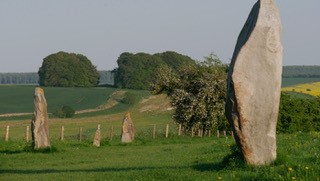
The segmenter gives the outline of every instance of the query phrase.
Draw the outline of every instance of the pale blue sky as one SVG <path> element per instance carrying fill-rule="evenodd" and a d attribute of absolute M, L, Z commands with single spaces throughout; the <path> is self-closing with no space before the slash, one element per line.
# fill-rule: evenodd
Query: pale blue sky
<path fill-rule="evenodd" d="M 225 63 L 229 62 L 233 52 L 237 37 L 252 7 L 256 0 L 0 0 L 0 72 L 36 72 L 41 65 L 43 58 L 50 54 L 62 51 L 80 53 L 87 56 L 99 70 L 110 70 L 117 67 L 116 61 L 121 52 L 130 52 L 135 53 L 139 52 L 154 53 L 172 50 L 189 56 L 197 60 L 201 60 L 211 52 L 215 52 Z M 278 0 L 277 3 L 279 7 L 283 25 L 284 65 L 320 65 L 318 53 L 320 49 L 320 19 L 320 0 Z"/>

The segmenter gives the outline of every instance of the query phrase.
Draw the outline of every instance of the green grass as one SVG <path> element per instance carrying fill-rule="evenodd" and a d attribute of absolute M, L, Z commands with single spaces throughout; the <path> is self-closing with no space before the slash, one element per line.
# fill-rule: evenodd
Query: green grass
<path fill-rule="evenodd" d="M 320 82 L 320 78 L 282 78 L 282 87 L 287 87 L 299 84 L 305 84 L 309 83 Z"/>
<path fill-rule="evenodd" d="M 176 136 L 176 128 L 172 120 L 172 111 L 149 110 L 142 113 L 139 109 L 144 106 L 161 105 L 166 100 L 152 99 L 146 105 L 138 103 L 151 94 L 147 91 L 127 90 L 125 99 L 119 100 L 120 103 L 111 109 L 78 115 L 71 119 L 58 119 L 52 117 L 49 121 L 50 135 L 53 149 L 34 152 L 24 141 L 25 129 L 30 123 L 30 116 L 15 121 L 7 120 L 0 121 L 0 180 L 220 180 L 320 180 L 320 133 L 308 133 L 284 134 L 278 135 L 278 159 L 273 165 L 264 167 L 252 167 L 244 165 L 237 157 L 232 156 L 232 146 L 235 141 L 231 138 L 192 138 L 185 136 L 180 137 Z M 96 102 L 91 104 L 89 100 L 81 99 L 80 103 L 90 109 L 105 102 L 115 89 L 99 88 L 46 88 L 45 91 L 48 102 L 61 102 L 65 99 L 74 100 L 84 95 L 90 99 L 91 95 Z M 120 139 L 120 132 L 123 115 L 126 111 L 130 111 L 137 131 L 135 142 L 129 144 L 121 144 Z M 29 95 L 33 95 L 34 87 L 24 86 L 13 86 L 10 91 L 10 86 L 0 86 L 0 92 L 9 94 L 13 93 L 17 96 Z M 102 143 L 100 148 L 93 147 L 92 142 L 97 125 L 101 124 Z M 10 142 L 4 142 L 5 125 L 10 125 Z M 61 125 L 65 127 L 65 141 L 59 141 Z M 80 126 L 83 128 L 83 140 L 81 144 L 77 140 Z M 164 138 L 166 124 L 170 124 L 169 140 Z M 157 139 L 152 139 L 153 124 L 157 124 Z M 112 126 L 114 130 L 113 140 L 110 142 L 110 130 Z M 16 101 L 14 110 L 18 110 L 18 105 Z M 33 100 L 31 96 L 31 106 L 33 110 Z M 56 97 L 50 97 L 50 94 L 57 94 Z M 6 96 L 1 99 L 10 100 Z"/>
<path fill-rule="evenodd" d="M 44 90 L 48 105 L 48 111 L 52 112 L 64 105 L 70 106 L 76 110 L 91 109 L 96 107 L 104 103 L 116 89 L 112 88 L 101 88 L 103 87 L 95 88 L 65 88 L 45 87 Z M 0 114 L 11 113 L 29 113 L 33 112 L 34 107 L 33 102 L 34 86 L 5 86 L 1 85 L 0 88 Z"/>
<path fill-rule="evenodd" d="M 174 136 L 166 140 L 163 138 L 154 140 L 139 136 L 133 144 L 120 144 L 119 139 L 111 141 L 104 139 L 100 148 L 93 147 L 91 142 L 86 141 L 81 144 L 75 141 L 63 141 L 53 140 L 54 150 L 45 152 L 33 152 L 25 148 L 25 143 L 22 141 L 14 141 L 8 142 L 0 141 L 0 180 L 216 180 L 220 179 L 225 180 L 290 180 L 294 179 L 301 180 L 320 180 L 320 133 L 298 133 L 289 135 L 278 135 L 278 159 L 274 165 L 262 167 L 256 167 L 244 166 L 235 158 L 230 158 L 231 151 L 230 147 L 235 144 L 233 139 L 217 138 L 200 138 L 180 137 Z M 229 157 L 229 162 L 223 161 Z"/>

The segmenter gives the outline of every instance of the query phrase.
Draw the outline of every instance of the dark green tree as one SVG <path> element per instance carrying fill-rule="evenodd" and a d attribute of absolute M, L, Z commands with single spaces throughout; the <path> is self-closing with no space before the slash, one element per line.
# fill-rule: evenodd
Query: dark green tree
<path fill-rule="evenodd" d="M 174 71 L 181 67 L 191 65 L 195 65 L 195 61 L 189 57 L 179 54 L 175 52 L 171 52 L 167 51 L 169 52 L 160 53 L 153 55 L 142 53 L 133 54 L 131 53 L 122 53 L 117 61 L 119 67 L 112 72 L 115 73 L 115 87 L 134 89 L 149 89 L 151 84 L 154 80 L 156 71 L 161 67 L 171 67 Z"/>
<path fill-rule="evenodd" d="M 44 58 L 42 65 L 38 71 L 39 79 L 39 84 L 42 86 L 68 87 L 88 87 L 97 86 L 99 81 L 99 74 L 95 66 L 93 66 L 91 62 L 88 58 L 83 55 L 79 54 L 62 52 L 57 52 L 59 53 L 52 54 Z"/>
<path fill-rule="evenodd" d="M 149 89 L 150 81 L 151 83 L 154 78 L 154 74 L 156 70 L 160 67 L 165 65 L 165 63 L 158 57 L 154 56 L 144 53 L 133 54 L 129 53 L 122 53 L 118 59 L 117 61 L 118 65 L 118 68 L 116 72 L 115 81 L 115 86 L 122 88 L 137 89 Z"/>
<path fill-rule="evenodd" d="M 174 70 L 177 70 L 181 68 L 182 67 L 190 66 L 194 66 L 196 63 L 194 60 L 189 57 L 185 55 L 183 55 L 173 51 L 167 51 L 165 52 L 156 54 L 153 56 L 157 56 L 159 57 L 170 67 Z"/>

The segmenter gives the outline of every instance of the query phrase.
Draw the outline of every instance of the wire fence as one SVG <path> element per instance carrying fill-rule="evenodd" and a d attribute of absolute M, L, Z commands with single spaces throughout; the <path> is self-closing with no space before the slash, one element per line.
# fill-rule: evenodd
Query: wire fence
<path fill-rule="evenodd" d="M 111 141 L 121 141 L 122 129 L 122 125 L 108 125 L 102 126 L 99 124 L 95 125 L 91 125 L 91 127 L 86 126 L 64 125 L 60 127 L 55 126 L 54 128 L 49 130 L 50 138 L 52 140 L 57 140 L 64 141 L 68 140 L 73 141 L 78 141 L 80 142 L 93 140 L 96 132 L 99 126 L 100 134 L 100 139 Z M 154 139 L 167 139 L 178 136 L 179 137 L 187 136 L 192 137 L 233 137 L 233 132 L 231 131 L 217 130 L 215 133 L 210 130 L 205 130 L 197 128 L 193 128 L 190 130 L 185 129 L 182 125 L 168 124 L 149 124 L 144 126 L 135 127 L 135 138 Z M 28 125 L 18 125 L 12 126 L 6 125 L 3 130 L 4 130 L 4 141 L 17 140 L 23 140 L 27 142 L 30 142 L 32 138 L 31 127 Z"/>

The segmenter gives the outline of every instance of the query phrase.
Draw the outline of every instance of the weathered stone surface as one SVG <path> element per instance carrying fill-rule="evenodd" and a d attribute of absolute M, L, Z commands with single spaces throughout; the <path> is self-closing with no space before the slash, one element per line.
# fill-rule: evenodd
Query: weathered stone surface
<path fill-rule="evenodd" d="M 254 165 L 263 165 L 271 163 L 276 159 L 276 128 L 279 106 L 281 86 L 282 62 L 282 47 L 280 39 L 281 25 L 278 9 L 275 4 L 275 0 L 259 0 L 254 6 L 238 38 L 238 41 L 233 56 L 228 75 L 228 81 L 226 111 L 226 115 L 233 127 L 237 144 L 241 147 L 246 163 Z"/>
<path fill-rule="evenodd" d="M 100 124 L 99 124 L 95 133 L 93 144 L 94 146 L 99 147 L 100 147 L 101 137 Z"/>
<path fill-rule="evenodd" d="M 130 113 L 126 113 L 123 120 L 122 129 L 122 136 L 121 141 L 125 143 L 129 143 L 133 141 L 134 140 L 135 132 L 135 128 L 133 122 L 131 118 Z"/>
<path fill-rule="evenodd" d="M 43 89 L 39 87 L 35 89 L 34 100 L 34 113 L 31 125 L 32 131 L 32 142 L 35 149 L 45 148 L 50 147 L 49 130 L 48 124 L 47 103 L 45 98 Z"/>

